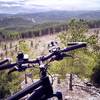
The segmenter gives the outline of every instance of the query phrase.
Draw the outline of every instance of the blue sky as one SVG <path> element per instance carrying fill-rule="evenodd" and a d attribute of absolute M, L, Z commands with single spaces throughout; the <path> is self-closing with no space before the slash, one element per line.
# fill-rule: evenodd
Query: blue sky
<path fill-rule="evenodd" d="M 44 10 L 42 11 L 51 10 L 100 10 L 100 0 L 0 0 L 0 12 L 7 12 L 5 13 L 9 12 L 7 13 L 12 12 L 12 13 L 15 12 L 19 12 L 28 11 L 26 12 L 33 10 L 42 10 L 40 11 Z"/>

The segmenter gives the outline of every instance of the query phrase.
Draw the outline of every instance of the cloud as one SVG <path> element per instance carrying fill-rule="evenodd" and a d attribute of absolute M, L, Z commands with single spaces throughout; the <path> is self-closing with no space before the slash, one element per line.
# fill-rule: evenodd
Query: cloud
<path fill-rule="evenodd" d="M 28 4 L 23 1 L 25 0 L 19 1 L 20 0 L 15 1 L 11 0 L 5 1 L 7 0 L 0 0 L 0 13 L 30 13 L 39 12 L 40 10 L 40 12 L 48 10 L 44 5 L 34 4 Z"/>
<path fill-rule="evenodd" d="M 50 9 L 54 9 L 65 10 L 97 10 L 95 9 L 99 10 L 100 8 L 100 0 L 25 0 L 24 3 L 26 6 L 26 7 L 30 7 L 28 6 L 33 7 L 31 6 L 36 4 L 44 6 Z"/>
<path fill-rule="evenodd" d="M 0 7 L 11 7 L 18 6 L 26 8 L 39 7 L 46 7 L 44 5 L 34 4 L 33 3 L 31 4 L 24 1 L 26 0 L 20 0 L 22 1 L 18 0 L 17 1 L 11 0 L 7 0 L 9 1 L 4 0 L 0 0 Z"/>
<path fill-rule="evenodd" d="M 19 11 L 23 11 L 28 10 L 26 9 L 31 10 L 37 9 L 46 10 L 100 10 L 100 0 L 0 0 L 0 12 L 4 10 L 9 12 L 9 9 L 12 13 L 15 8 L 19 10 Z M 23 10 L 24 8 L 25 10 Z M 17 8 L 18 7 L 20 8 Z"/>
<path fill-rule="evenodd" d="M 20 1 L 15 2 L 12 0 L 13 1 L 9 0 L 6 2 L 7 1 L 2 1 L 0 0 L 0 7 L 9 7 L 16 6 L 20 6 L 25 5 L 23 3 L 19 2 Z"/>

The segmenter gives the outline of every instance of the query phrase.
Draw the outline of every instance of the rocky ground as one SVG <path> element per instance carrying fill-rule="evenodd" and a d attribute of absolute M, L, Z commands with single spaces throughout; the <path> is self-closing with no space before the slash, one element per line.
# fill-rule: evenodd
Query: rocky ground
<path fill-rule="evenodd" d="M 61 80 L 60 78 L 60 82 L 58 76 L 60 75 L 56 74 L 55 75 L 51 75 L 53 76 L 53 81 L 54 79 L 53 84 L 53 88 L 54 92 L 60 91 L 61 93 L 62 91 L 63 99 L 64 100 L 100 100 L 100 88 L 95 88 L 97 87 L 91 86 L 93 85 L 89 83 L 87 79 L 85 79 L 83 80 L 76 75 L 73 75 L 72 85 L 73 84 L 72 90 L 73 88 L 72 92 L 70 89 L 69 91 L 69 78 L 70 74 L 67 74 L 65 79 Z M 30 78 L 27 79 L 28 85 L 27 83 L 26 85 L 24 80 L 21 84 L 23 89 L 28 86 L 32 84 L 33 81 L 34 83 L 40 79 L 35 79 L 31 80 Z M 57 100 L 57 98 L 51 98 L 53 99 L 49 99 L 52 100 Z M 50 79 L 51 81 L 51 76 Z"/>
<path fill-rule="evenodd" d="M 64 79 L 60 84 L 57 84 L 57 82 L 54 82 L 53 88 L 54 86 L 54 91 L 61 91 L 63 95 L 63 99 L 66 100 L 100 100 L 100 89 L 98 88 L 93 87 L 95 86 L 90 86 L 90 83 L 87 83 L 88 80 L 81 80 L 77 75 L 73 75 L 73 82 L 72 80 L 73 84 L 73 90 L 71 90 L 73 91 L 69 90 L 69 74 L 67 74 L 66 77 L 65 81 Z"/>

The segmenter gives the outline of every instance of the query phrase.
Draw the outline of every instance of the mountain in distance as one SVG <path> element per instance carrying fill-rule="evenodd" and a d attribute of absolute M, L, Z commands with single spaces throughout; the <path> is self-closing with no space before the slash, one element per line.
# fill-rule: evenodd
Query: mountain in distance
<path fill-rule="evenodd" d="M 54 11 L 40 12 L 36 13 L 32 13 L 18 14 L 16 16 L 24 18 L 30 20 L 34 19 L 37 23 L 40 22 L 45 22 L 50 21 L 48 22 L 53 21 L 63 21 L 68 20 L 74 18 L 78 18 L 79 15 L 79 18 L 81 14 L 84 14 L 88 12 L 82 11 L 64 11 L 54 10 Z"/>
<path fill-rule="evenodd" d="M 98 11 L 90 11 L 83 13 L 78 16 L 78 18 L 81 18 L 89 20 L 100 20 L 100 10 L 96 10 Z"/>
<path fill-rule="evenodd" d="M 0 14 L 0 26 L 2 27 L 7 26 L 11 26 L 16 25 L 14 26 L 27 25 L 31 25 L 38 24 L 46 22 L 63 22 L 67 21 L 66 22 L 71 19 L 74 18 L 80 19 L 81 18 L 90 20 L 94 20 L 98 19 L 99 21 L 100 17 L 100 13 L 99 9 L 98 11 L 62 11 L 57 10 L 53 11 L 49 11 L 34 13 L 26 13 L 10 14 Z"/>

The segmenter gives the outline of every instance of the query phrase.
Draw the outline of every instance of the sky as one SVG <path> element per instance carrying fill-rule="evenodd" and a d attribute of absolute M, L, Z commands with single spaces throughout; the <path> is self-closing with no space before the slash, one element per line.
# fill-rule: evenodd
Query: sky
<path fill-rule="evenodd" d="M 30 12 L 34 10 L 34 12 L 44 11 L 53 10 L 100 10 L 100 0 L 0 0 L 0 13 L 15 13 L 19 12 L 17 13 L 24 12 L 22 13 L 26 12 Z"/>

